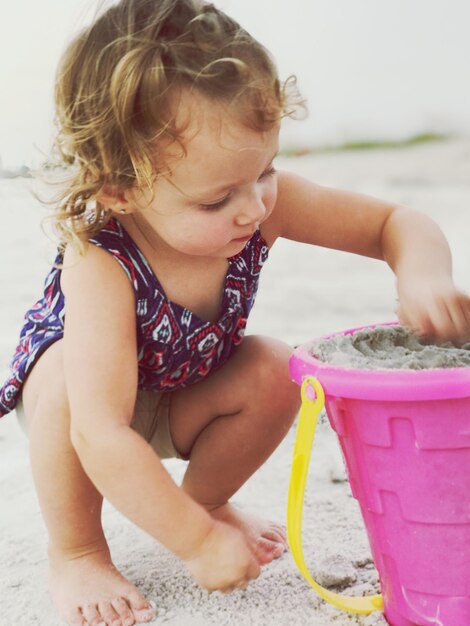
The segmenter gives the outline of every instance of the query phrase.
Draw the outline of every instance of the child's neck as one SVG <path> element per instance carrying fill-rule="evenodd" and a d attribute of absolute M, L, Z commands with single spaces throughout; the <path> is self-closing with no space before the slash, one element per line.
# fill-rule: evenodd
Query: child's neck
<path fill-rule="evenodd" d="M 218 320 L 229 262 L 224 258 L 185 255 L 172 248 L 153 231 L 146 232 L 134 213 L 127 216 L 119 216 L 118 219 L 139 248 L 162 287 L 166 296 L 170 301 L 178 303 L 194 313 L 203 320 L 214 321 Z"/>

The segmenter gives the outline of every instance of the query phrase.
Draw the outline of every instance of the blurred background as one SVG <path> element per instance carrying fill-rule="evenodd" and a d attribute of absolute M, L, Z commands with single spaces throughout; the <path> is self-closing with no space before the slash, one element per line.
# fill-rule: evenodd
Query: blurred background
<path fill-rule="evenodd" d="M 286 122 L 283 133 L 282 147 L 300 153 L 316 148 L 337 147 L 367 143 L 400 142 L 429 135 L 460 136 L 470 134 L 470 87 L 468 64 L 470 57 L 470 39 L 467 34 L 470 21 L 470 3 L 465 0 L 263 0 L 216 0 L 216 4 L 232 15 L 272 52 L 283 78 L 295 73 L 301 92 L 308 100 L 310 115 L 306 122 Z M 91 20 L 96 6 L 96 0 L 23 0 L 19 2 L 0 0 L 0 156 L 4 167 L 36 166 L 43 162 L 51 144 L 52 92 L 55 69 L 62 50 L 74 32 Z"/>

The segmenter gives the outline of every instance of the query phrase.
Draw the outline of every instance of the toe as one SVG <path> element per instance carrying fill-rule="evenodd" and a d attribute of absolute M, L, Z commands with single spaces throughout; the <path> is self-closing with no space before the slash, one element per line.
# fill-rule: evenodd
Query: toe
<path fill-rule="evenodd" d="M 144 623 L 152 621 L 155 618 L 156 614 L 154 609 L 150 606 L 150 607 L 146 609 L 134 610 L 133 612 L 136 620 L 139 624 L 140 622 Z"/>
<path fill-rule="evenodd" d="M 69 625 L 72 626 L 86 626 L 86 621 L 83 616 L 80 610 L 77 608 L 66 616 L 66 620 Z"/>
<path fill-rule="evenodd" d="M 262 536 L 272 540 L 273 541 L 283 542 L 285 540 L 285 536 L 282 534 L 280 530 L 274 527 L 272 527 L 262 533 Z"/>
<path fill-rule="evenodd" d="M 118 615 L 122 623 L 122 626 L 133 626 L 136 622 L 133 614 L 127 602 L 122 598 L 118 598 L 112 601 L 112 605 L 114 609 Z"/>
<path fill-rule="evenodd" d="M 115 609 L 110 601 L 106 601 L 99 603 L 98 608 L 102 621 L 106 623 L 107 626 L 121 626 L 121 621 L 119 616 Z"/>
<path fill-rule="evenodd" d="M 136 590 L 128 594 L 126 598 L 134 616 L 136 622 L 147 622 L 153 620 L 155 617 L 155 610 L 153 606 Z"/>
<path fill-rule="evenodd" d="M 85 620 L 88 626 L 107 626 L 100 614 L 96 605 L 88 605 L 82 608 L 82 613 Z"/>
<path fill-rule="evenodd" d="M 269 563 L 273 560 L 280 557 L 286 550 L 286 548 L 283 543 L 276 541 L 275 542 L 262 537 L 257 542 L 256 549 L 257 553 L 257 557 L 260 563 L 260 564 L 264 565 Z"/>
<path fill-rule="evenodd" d="M 286 545 L 278 543 L 274 549 L 273 550 L 273 554 L 275 559 L 280 558 L 287 550 L 287 549 Z"/>
<path fill-rule="evenodd" d="M 280 541 L 287 545 L 287 534 L 285 529 L 282 525 L 273 524 L 269 529 L 264 535 L 269 538 L 271 538 L 275 541 Z"/>

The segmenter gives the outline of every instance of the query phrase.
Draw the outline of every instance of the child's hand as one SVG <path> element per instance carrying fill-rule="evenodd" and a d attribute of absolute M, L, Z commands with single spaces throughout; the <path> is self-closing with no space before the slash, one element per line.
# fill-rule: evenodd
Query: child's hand
<path fill-rule="evenodd" d="M 427 336 L 443 341 L 447 340 L 459 343 L 470 342 L 470 297 L 456 289 L 451 279 L 445 276 L 438 279 L 403 279 L 398 281 L 397 285 L 399 304 L 397 313 L 401 323 L 420 335 Z"/>
<path fill-rule="evenodd" d="M 209 590 L 231 591 L 236 588 L 246 588 L 249 582 L 260 575 L 260 567 L 241 532 L 228 524 L 214 520 L 213 528 L 199 549 L 196 555 L 186 560 L 186 566 L 198 584 Z"/>

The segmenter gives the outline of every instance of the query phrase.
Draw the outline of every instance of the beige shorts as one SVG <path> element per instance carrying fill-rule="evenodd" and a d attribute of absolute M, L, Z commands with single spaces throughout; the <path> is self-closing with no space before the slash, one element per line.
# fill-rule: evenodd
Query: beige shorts
<path fill-rule="evenodd" d="M 131 427 L 143 437 L 148 442 L 161 459 L 170 458 L 183 458 L 175 448 L 171 435 L 169 422 L 170 408 L 170 400 L 171 394 L 161 392 L 145 391 L 139 390 L 137 396 Z"/>
<path fill-rule="evenodd" d="M 176 449 L 173 443 L 171 436 L 169 423 L 170 401 L 170 394 L 166 393 L 147 391 L 138 391 L 131 427 L 145 439 L 162 459 L 169 458 L 183 458 Z M 27 424 L 21 396 L 16 407 L 16 414 L 21 427 L 27 435 Z"/>

